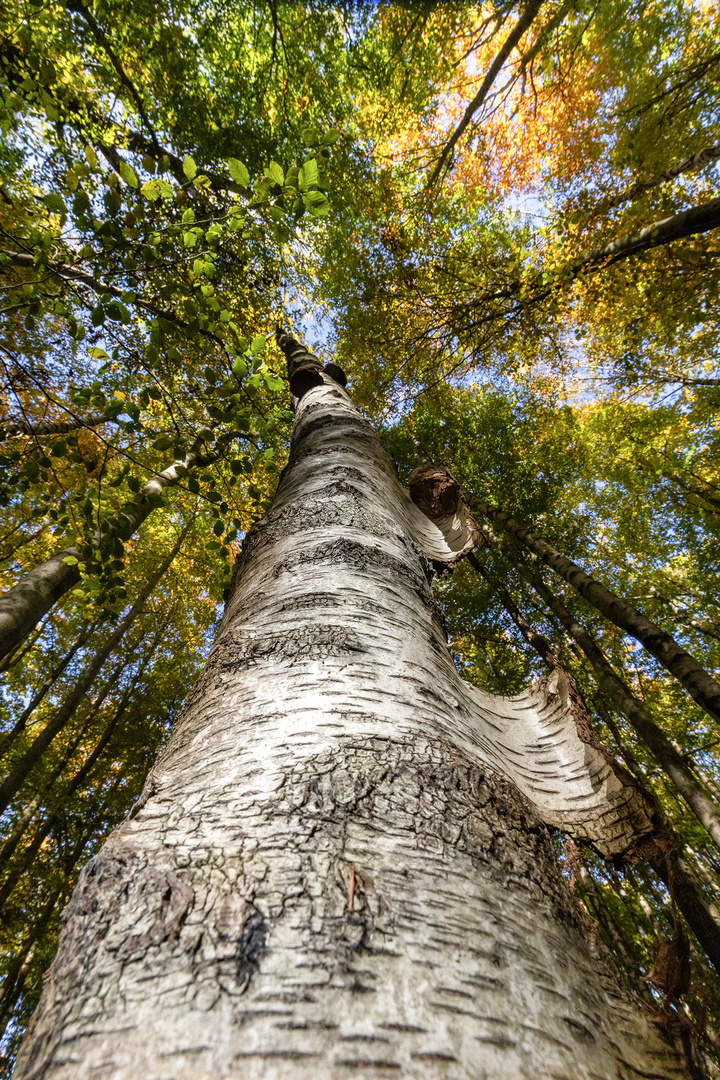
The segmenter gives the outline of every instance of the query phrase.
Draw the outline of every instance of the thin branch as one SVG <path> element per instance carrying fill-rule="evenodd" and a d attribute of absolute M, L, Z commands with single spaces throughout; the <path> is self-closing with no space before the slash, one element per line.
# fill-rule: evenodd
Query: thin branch
<path fill-rule="evenodd" d="M 627 202 L 664 183 L 672 181 L 682 174 L 699 169 L 716 160 L 720 155 L 720 145 L 716 144 L 705 148 L 675 164 L 656 177 L 650 180 L 637 182 L 616 195 L 600 201 L 587 216 L 588 221 Z"/>
<path fill-rule="evenodd" d="M 107 36 L 97 22 L 92 14 L 81 0 L 66 0 L 66 9 L 80 15 L 89 27 L 93 35 L 109 57 L 122 83 L 129 92 L 138 110 L 140 116 L 151 136 L 156 153 L 160 152 L 158 140 L 153 127 L 147 115 L 140 95 L 137 89 L 126 73 L 120 60 L 111 45 Z"/>
<path fill-rule="evenodd" d="M 94 415 L 84 418 L 75 418 L 69 421 L 45 422 L 34 424 L 27 421 L 9 420 L 0 425 L 0 442 L 12 436 L 24 434 L 35 438 L 48 435 L 61 434 L 83 428 L 89 429 L 105 423 L 121 423 L 118 419 L 103 413 Z"/>
<path fill-rule="evenodd" d="M 430 190 L 436 182 L 443 171 L 446 161 L 478 110 L 483 103 L 490 89 L 511 52 L 537 15 L 544 0 L 529 0 L 512 31 L 494 60 L 478 92 L 466 109 L 462 119 L 449 139 L 444 146 L 434 170 L 426 186 L 426 190 Z"/>

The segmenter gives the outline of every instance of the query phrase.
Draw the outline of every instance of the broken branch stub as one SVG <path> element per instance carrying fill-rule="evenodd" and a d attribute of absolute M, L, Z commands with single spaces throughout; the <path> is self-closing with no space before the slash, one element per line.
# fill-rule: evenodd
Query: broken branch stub
<path fill-rule="evenodd" d="M 293 396 L 299 400 L 311 389 L 323 385 L 324 381 L 321 361 L 289 334 L 277 328 L 276 336 L 277 344 L 284 351 L 287 361 L 290 390 Z M 342 369 L 330 363 L 325 369 L 326 373 L 337 382 L 344 386 L 347 380 Z"/>
<path fill-rule="evenodd" d="M 412 471 L 408 480 L 408 489 L 413 503 L 438 527 L 451 551 L 451 558 L 440 560 L 446 565 L 446 572 L 451 572 L 460 560 L 482 544 L 482 536 L 468 506 L 463 497 L 459 483 L 445 466 L 427 463 Z"/>

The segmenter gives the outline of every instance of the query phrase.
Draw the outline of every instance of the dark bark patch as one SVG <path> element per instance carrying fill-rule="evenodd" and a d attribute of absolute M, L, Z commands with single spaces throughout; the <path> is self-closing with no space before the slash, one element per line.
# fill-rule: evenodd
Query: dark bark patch
<path fill-rule="evenodd" d="M 236 673 L 264 662 L 278 663 L 320 659 L 366 652 L 365 646 L 345 627 L 329 624 L 317 624 L 300 626 L 296 631 L 254 638 L 239 634 L 239 641 L 231 632 L 220 640 L 203 676 Z"/>
<path fill-rule="evenodd" d="M 408 487 L 412 500 L 430 517 L 438 517 L 456 513 L 460 499 L 460 489 L 459 484 L 446 467 L 427 464 L 414 469 L 408 480 Z"/>
<path fill-rule="evenodd" d="M 595 1036 L 588 1028 L 574 1019 L 567 1017 L 562 1017 L 564 1023 L 568 1025 L 571 1033 L 575 1039 L 581 1042 L 591 1043 L 595 1041 Z"/>
<path fill-rule="evenodd" d="M 482 1043 L 493 1045 L 500 1049 L 505 1049 L 514 1048 L 516 1045 L 515 1041 L 501 1036 L 474 1036 L 475 1040 Z"/>
<path fill-rule="evenodd" d="M 251 1058 L 298 1060 L 303 1059 L 316 1058 L 320 1056 L 317 1052 L 294 1050 L 296 1049 L 288 1049 L 286 1050 L 270 1050 L 242 1051 L 233 1055 L 233 1060 Z"/>
<path fill-rule="evenodd" d="M 356 1069 L 361 1069 L 365 1068 L 395 1070 L 400 1070 L 402 1066 L 398 1063 L 364 1058 L 359 1058 L 355 1059 L 343 1059 L 335 1061 L 333 1065 Z"/>
<path fill-rule="evenodd" d="M 339 1041 L 346 1042 L 375 1042 L 388 1043 L 390 1040 L 386 1037 L 372 1034 L 359 1033 L 355 1034 L 350 1034 L 341 1036 Z"/>
<path fill-rule="evenodd" d="M 416 1025 L 399 1023 L 385 1023 L 379 1025 L 382 1029 L 406 1033 L 414 1033 L 423 1034 L 427 1033 L 427 1029 Z"/>
<path fill-rule="evenodd" d="M 340 1025 L 323 1019 L 315 1021 L 314 1020 L 293 1020 L 286 1022 L 274 1024 L 275 1028 L 286 1030 L 336 1030 Z"/>
<path fill-rule="evenodd" d="M 450 1062 L 455 1062 L 459 1059 L 452 1055 L 433 1051 L 422 1051 L 420 1052 L 412 1053 L 410 1058 L 427 1061 Z"/>
<path fill-rule="evenodd" d="M 237 944 L 236 971 L 237 981 L 245 990 L 249 986 L 252 976 L 259 970 L 260 962 L 266 951 L 267 926 L 263 917 L 259 911 L 253 911 L 246 920 Z"/>
<path fill-rule="evenodd" d="M 163 941 L 176 942 L 181 928 L 194 900 L 194 890 L 189 884 L 177 878 L 174 874 L 168 873 L 165 877 L 165 886 L 162 892 L 162 909 L 148 936 L 150 944 L 156 945 Z"/>

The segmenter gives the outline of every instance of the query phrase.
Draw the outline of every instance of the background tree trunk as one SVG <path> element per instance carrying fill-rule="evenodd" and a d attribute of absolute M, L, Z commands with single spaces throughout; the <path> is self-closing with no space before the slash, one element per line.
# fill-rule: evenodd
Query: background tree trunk
<path fill-rule="evenodd" d="M 503 758 L 490 736 L 532 711 L 541 694 L 496 700 L 462 683 L 452 662 L 431 590 L 429 558 L 453 561 L 441 532 L 408 500 L 378 439 L 340 388 L 325 375 L 299 402 L 290 461 L 271 510 L 247 535 L 218 639 L 137 805 L 84 872 L 66 914 L 59 950 L 17 1063 L 16 1080 L 136 1080 L 140 1077 L 185 1080 L 370 1076 L 603 1079 L 689 1076 L 668 1035 L 623 992 L 572 902 L 542 824 L 514 785 L 499 773 Z M 531 761 L 541 788 L 557 773 L 550 762 Z"/>

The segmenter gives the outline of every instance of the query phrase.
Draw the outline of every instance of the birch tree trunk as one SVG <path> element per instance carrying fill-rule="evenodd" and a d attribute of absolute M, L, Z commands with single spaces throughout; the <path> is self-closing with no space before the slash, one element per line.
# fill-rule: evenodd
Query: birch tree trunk
<path fill-rule="evenodd" d="M 247 536 L 218 638 L 138 804 L 84 872 L 65 915 L 60 947 L 17 1063 L 15 1080 L 216 1080 L 408 1076 L 458 1080 L 674 1078 L 690 1075 L 670 1036 L 624 994 L 582 923 L 560 873 L 540 817 L 590 837 L 602 851 L 622 851 L 653 836 L 645 805 L 598 751 L 580 739 L 566 692 L 551 677 L 515 698 L 493 698 L 461 682 L 447 649 L 441 615 L 432 597 L 430 561 L 451 563 L 468 542 L 461 514 L 449 511 L 435 524 L 410 501 L 378 439 L 338 384 L 320 373 L 298 404 L 290 461 L 273 505 Z"/>

